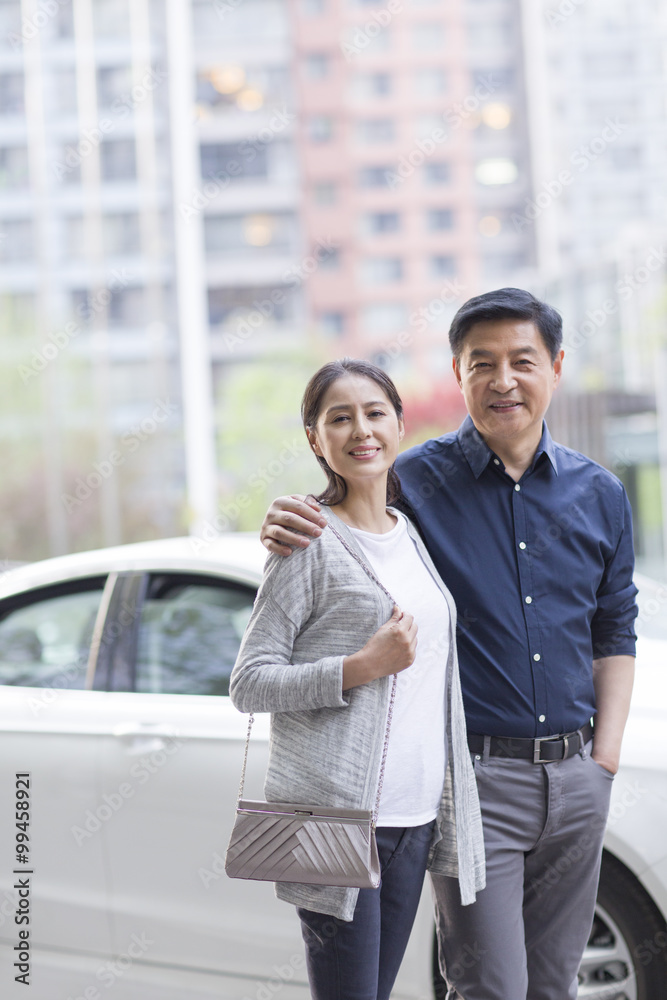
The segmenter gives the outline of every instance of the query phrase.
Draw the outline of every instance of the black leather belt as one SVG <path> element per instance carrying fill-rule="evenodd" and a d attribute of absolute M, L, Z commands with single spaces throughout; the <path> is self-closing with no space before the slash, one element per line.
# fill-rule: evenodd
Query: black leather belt
<path fill-rule="evenodd" d="M 528 759 L 536 763 L 545 763 L 567 759 L 575 754 L 593 737 L 593 727 L 590 722 L 577 731 L 569 733 L 533 739 L 490 736 L 489 755 L 509 758 Z M 470 751 L 478 755 L 483 755 L 485 736 L 469 733 L 467 738 Z"/>

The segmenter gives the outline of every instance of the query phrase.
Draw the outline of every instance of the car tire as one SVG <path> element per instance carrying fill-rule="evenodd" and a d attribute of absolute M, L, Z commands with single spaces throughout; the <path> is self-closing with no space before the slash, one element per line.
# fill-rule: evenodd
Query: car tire
<path fill-rule="evenodd" d="M 667 1000 L 667 926 L 659 911 L 637 879 L 621 862 L 608 852 L 604 851 L 594 923 L 580 969 L 580 994 L 591 1000 L 607 1000 L 611 995 L 610 990 L 619 990 L 612 995 L 619 1000 Z"/>
<path fill-rule="evenodd" d="M 579 981 L 579 996 L 588 1000 L 667 1000 L 667 926 L 656 906 L 631 872 L 613 856 L 604 852 L 594 922 L 580 968 Z M 433 959 L 433 1000 L 447 1000 L 447 987 L 438 967 L 437 942 L 434 938 Z"/>

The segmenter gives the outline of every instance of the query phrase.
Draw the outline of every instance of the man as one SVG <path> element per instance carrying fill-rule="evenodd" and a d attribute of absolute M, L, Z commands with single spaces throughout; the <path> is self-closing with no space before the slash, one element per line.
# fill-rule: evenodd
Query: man
<path fill-rule="evenodd" d="M 469 414 L 457 432 L 411 448 L 396 461 L 410 515 L 420 527 L 437 568 L 455 597 L 459 615 L 458 648 L 467 725 L 482 809 L 488 882 L 474 904 L 462 908 L 455 879 L 434 877 L 441 964 L 453 1000 L 574 1000 L 577 994 L 577 971 L 592 923 L 605 822 L 633 685 L 636 613 L 630 507 L 620 480 L 591 460 L 552 441 L 543 419 L 562 372 L 562 323 L 558 313 L 523 290 L 506 288 L 473 298 L 460 308 L 449 329 L 454 371 Z M 320 520 L 315 509 L 297 498 L 281 498 L 269 511 L 261 536 L 269 549 L 287 554 L 285 543 L 308 544 L 308 537 L 294 537 L 289 527 L 316 536 Z"/>

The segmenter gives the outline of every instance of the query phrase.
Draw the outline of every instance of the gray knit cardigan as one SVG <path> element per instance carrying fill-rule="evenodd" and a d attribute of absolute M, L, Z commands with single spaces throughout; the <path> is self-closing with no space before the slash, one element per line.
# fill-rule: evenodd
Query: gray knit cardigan
<path fill-rule="evenodd" d="M 270 555 L 230 681 L 230 699 L 241 712 L 272 712 L 269 761 L 265 784 L 266 800 L 311 803 L 339 807 L 374 809 L 392 679 L 390 675 L 342 692 L 342 659 L 360 649 L 392 613 L 392 601 L 345 549 L 333 532 L 326 530 L 305 549 L 296 548 L 288 558 Z M 408 522 L 409 535 L 447 601 L 450 613 L 447 701 L 447 772 L 427 869 L 436 874 L 458 877 L 463 904 L 469 904 L 486 883 L 481 818 L 476 783 L 468 749 L 456 650 L 456 610 L 453 598 L 440 578 L 414 526 Z M 351 921 L 359 889 L 284 883 L 276 883 L 277 897 L 296 905 Z M 326 507 L 322 512 L 367 566 L 366 559 L 347 526 Z"/>

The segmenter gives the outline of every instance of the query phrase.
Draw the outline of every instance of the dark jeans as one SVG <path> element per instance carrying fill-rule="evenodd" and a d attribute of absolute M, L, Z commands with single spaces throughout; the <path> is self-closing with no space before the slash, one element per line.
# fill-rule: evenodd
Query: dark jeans
<path fill-rule="evenodd" d="M 388 1000 L 406 948 L 419 902 L 434 825 L 435 821 L 420 826 L 407 828 L 381 827 L 375 830 L 382 875 L 379 889 L 360 889 L 352 921 L 343 921 L 328 915 L 297 908 L 302 927 L 312 1000 Z"/>

